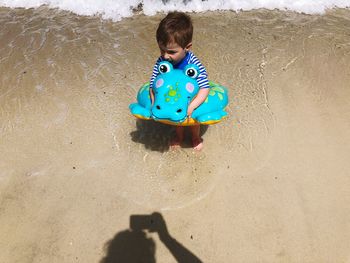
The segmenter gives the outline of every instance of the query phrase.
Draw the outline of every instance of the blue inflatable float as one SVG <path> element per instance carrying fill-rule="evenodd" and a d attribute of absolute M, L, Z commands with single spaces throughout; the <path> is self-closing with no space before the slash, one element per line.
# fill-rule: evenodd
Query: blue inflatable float
<path fill-rule="evenodd" d="M 137 118 L 147 120 L 152 119 L 164 123 L 173 125 L 188 126 L 200 124 L 208 125 L 217 123 L 227 116 L 225 109 L 228 103 L 228 93 L 226 88 L 213 82 L 209 82 L 210 88 L 209 94 L 206 100 L 198 107 L 193 112 L 190 119 L 187 115 L 187 107 L 199 91 L 199 87 L 196 80 L 199 70 L 197 66 L 193 64 L 187 65 L 184 70 L 174 69 L 171 63 L 164 61 L 159 64 L 160 73 L 155 80 L 153 85 L 154 97 L 154 102 L 152 106 L 149 91 L 149 83 L 144 84 L 140 89 L 137 95 L 137 103 L 130 104 L 129 108 L 132 114 Z"/>

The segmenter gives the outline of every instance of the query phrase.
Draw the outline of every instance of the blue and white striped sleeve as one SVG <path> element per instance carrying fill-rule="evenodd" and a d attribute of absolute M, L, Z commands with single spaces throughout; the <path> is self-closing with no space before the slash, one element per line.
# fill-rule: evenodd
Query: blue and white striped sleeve
<path fill-rule="evenodd" d="M 159 57 L 156 62 L 153 68 L 152 75 L 150 79 L 150 88 L 153 88 L 153 84 L 156 77 L 157 77 L 159 73 L 158 66 L 159 68 L 159 63 L 163 60 L 162 57 Z"/>
<path fill-rule="evenodd" d="M 196 57 L 192 52 L 189 60 L 189 64 L 190 63 L 197 65 L 199 68 L 199 74 L 197 78 L 197 82 L 199 86 L 199 88 L 203 89 L 206 88 L 210 88 L 209 84 L 208 75 L 205 68 L 201 63 L 197 57 Z"/>

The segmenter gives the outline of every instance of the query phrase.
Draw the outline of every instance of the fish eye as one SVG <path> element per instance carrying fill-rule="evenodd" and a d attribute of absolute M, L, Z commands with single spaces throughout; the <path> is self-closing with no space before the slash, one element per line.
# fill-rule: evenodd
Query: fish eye
<path fill-rule="evenodd" d="M 188 68 L 187 68 L 185 72 L 185 74 L 191 78 L 196 78 L 198 76 L 198 72 L 196 68 L 192 67 Z"/>
<path fill-rule="evenodd" d="M 161 63 L 159 66 L 159 72 L 164 73 L 170 72 L 171 69 L 170 68 L 169 64 L 165 63 Z"/>

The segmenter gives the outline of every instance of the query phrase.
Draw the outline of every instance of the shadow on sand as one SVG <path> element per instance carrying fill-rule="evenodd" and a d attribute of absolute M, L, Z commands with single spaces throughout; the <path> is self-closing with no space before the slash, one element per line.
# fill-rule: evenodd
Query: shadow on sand
<path fill-rule="evenodd" d="M 106 252 L 106 256 L 99 263 L 156 263 L 155 255 L 156 247 L 154 240 L 148 236 L 146 231 L 157 233 L 162 243 L 166 246 L 178 263 L 201 263 L 202 261 L 169 234 L 165 221 L 160 213 L 154 213 L 151 215 L 130 215 L 130 229 L 122 231 L 116 234 L 113 239 L 108 242 L 105 246 Z"/>
<path fill-rule="evenodd" d="M 133 131 L 129 134 L 134 142 L 140 143 L 144 144 L 146 149 L 149 149 L 153 151 L 165 152 L 169 150 L 169 143 L 171 139 L 175 136 L 175 126 L 165 124 L 151 120 L 144 120 L 136 119 L 136 131 Z M 190 148 L 192 147 L 189 142 L 189 138 L 188 129 L 185 129 L 185 141 L 182 147 L 185 148 Z M 201 125 L 201 129 L 200 133 L 202 137 L 207 130 L 209 125 Z"/>

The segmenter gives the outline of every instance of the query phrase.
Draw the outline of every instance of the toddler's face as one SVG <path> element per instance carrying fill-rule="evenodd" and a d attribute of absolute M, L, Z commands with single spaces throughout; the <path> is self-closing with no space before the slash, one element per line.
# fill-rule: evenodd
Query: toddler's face
<path fill-rule="evenodd" d="M 174 42 L 170 42 L 172 43 L 169 43 L 165 46 L 163 46 L 159 44 L 160 51 L 163 58 L 168 61 L 174 65 L 178 64 L 186 55 L 188 48 L 183 48 L 176 43 Z M 187 46 L 190 47 L 190 45 Z"/>

